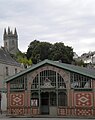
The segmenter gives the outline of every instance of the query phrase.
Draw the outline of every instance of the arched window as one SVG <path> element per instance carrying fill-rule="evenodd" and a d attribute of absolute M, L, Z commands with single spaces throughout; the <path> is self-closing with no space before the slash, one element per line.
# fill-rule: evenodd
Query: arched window
<path fill-rule="evenodd" d="M 51 86 L 56 86 L 56 72 L 51 70 L 47 70 L 40 72 L 40 84 L 42 87 L 45 83 L 46 82 L 47 82 L 51 84 Z"/>
<path fill-rule="evenodd" d="M 42 71 L 38 74 L 36 76 L 33 80 L 31 87 L 31 89 L 46 88 L 56 88 L 57 87 L 59 89 L 66 89 L 66 84 L 63 77 L 61 75 L 55 71 L 51 70 L 45 70 L 43 71 Z"/>
<path fill-rule="evenodd" d="M 58 95 L 58 106 L 67 106 L 67 96 L 65 92 L 59 92 Z"/>

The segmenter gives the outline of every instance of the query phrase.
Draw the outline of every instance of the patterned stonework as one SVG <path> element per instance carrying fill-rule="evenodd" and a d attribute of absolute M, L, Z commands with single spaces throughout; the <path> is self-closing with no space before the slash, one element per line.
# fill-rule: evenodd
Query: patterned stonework
<path fill-rule="evenodd" d="M 61 115 L 65 116 L 66 114 L 66 109 L 60 109 L 59 107 L 58 111 L 58 115 Z"/>
<path fill-rule="evenodd" d="M 32 115 L 37 115 L 38 113 L 38 109 L 36 108 L 32 108 Z"/>
<path fill-rule="evenodd" d="M 10 105 L 13 106 L 24 106 L 24 94 L 22 93 L 12 93 L 14 94 L 10 94 Z"/>
<path fill-rule="evenodd" d="M 92 105 L 92 93 L 85 93 L 79 92 L 81 93 L 75 93 L 75 106 L 78 107 L 91 107 Z"/>
<path fill-rule="evenodd" d="M 17 109 L 13 108 L 12 110 L 11 108 L 11 114 L 22 115 L 24 114 L 24 109 L 22 108 Z"/>
<path fill-rule="evenodd" d="M 93 113 L 91 109 L 76 109 L 76 115 L 81 116 L 91 116 Z"/>

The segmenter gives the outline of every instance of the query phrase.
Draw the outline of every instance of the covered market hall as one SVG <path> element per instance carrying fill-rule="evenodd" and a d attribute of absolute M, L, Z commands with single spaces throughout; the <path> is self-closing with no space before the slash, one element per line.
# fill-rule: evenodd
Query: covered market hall
<path fill-rule="evenodd" d="M 95 116 L 95 70 L 68 64 L 58 62 L 49 60 L 45 60 L 40 62 L 35 65 L 33 65 L 25 70 L 17 74 L 6 79 L 7 89 L 7 113 L 8 115 L 17 116 L 37 116 L 41 115 L 54 116 L 59 116 L 63 117 L 70 116 L 81 116 L 85 117 L 89 116 L 91 117 Z"/>

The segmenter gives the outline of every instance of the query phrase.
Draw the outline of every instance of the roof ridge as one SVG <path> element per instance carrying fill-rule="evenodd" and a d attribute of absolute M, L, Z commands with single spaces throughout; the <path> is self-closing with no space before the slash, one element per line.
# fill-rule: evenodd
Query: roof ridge
<path fill-rule="evenodd" d="M 18 77 L 22 75 L 30 72 L 44 65 L 45 64 L 49 64 L 53 66 L 58 67 L 67 71 L 73 72 L 87 76 L 95 79 L 95 70 L 85 68 L 78 66 L 77 66 L 70 64 L 63 63 L 57 62 L 50 60 L 46 59 L 34 65 L 19 73 L 13 76 L 8 79 L 5 80 L 8 81 L 9 81 L 15 78 L 16 77 Z"/>

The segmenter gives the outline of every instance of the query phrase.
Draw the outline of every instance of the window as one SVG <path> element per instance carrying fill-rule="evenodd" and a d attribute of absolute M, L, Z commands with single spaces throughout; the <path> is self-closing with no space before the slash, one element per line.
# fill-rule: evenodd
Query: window
<path fill-rule="evenodd" d="M 38 89 L 40 87 L 49 87 L 47 88 L 51 87 L 55 87 L 56 85 L 56 72 L 51 70 L 46 70 L 44 71 L 43 71 L 38 74 L 37 75 L 33 80 L 33 82 L 31 88 L 32 89 Z M 40 85 L 40 86 L 39 87 L 39 85 Z"/>
<path fill-rule="evenodd" d="M 5 42 L 5 46 L 7 47 L 7 42 Z"/>
<path fill-rule="evenodd" d="M 40 85 L 43 86 L 46 80 L 50 81 L 51 82 L 51 86 L 54 86 L 55 88 L 56 84 L 56 72 L 51 70 L 46 70 L 41 72 L 40 73 Z"/>
<path fill-rule="evenodd" d="M 10 75 L 9 74 L 9 71 L 7 66 L 6 68 L 6 76 Z"/>
<path fill-rule="evenodd" d="M 37 89 L 39 87 L 38 84 L 38 74 L 33 81 L 31 88 L 32 89 Z"/>
<path fill-rule="evenodd" d="M 37 107 L 39 103 L 38 101 L 39 97 L 38 93 L 36 92 L 35 92 L 31 94 L 31 106 L 33 106 Z"/>
<path fill-rule="evenodd" d="M 17 68 L 15 68 L 15 75 L 17 72 Z"/>
<path fill-rule="evenodd" d="M 27 85 L 26 84 L 26 76 L 22 76 L 20 77 L 15 79 L 11 81 L 10 82 L 10 89 L 13 90 L 21 90 L 26 89 Z"/>
<path fill-rule="evenodd" d="M 91 88 L 91 82 L 92 80 L 88 77 L 75 73 L 71 73 L 71 77 L 70 75 L 71 79 L 71 88 L 76 88 L 74 89 L 82 88 L 80 89 L 84 88 L 82 89 L 87 89 Z"/>
<path fill-rule="evenodd" d="M 58 88 L 66 88 L 66 85 L 63 78 L 61 77 L 59 73 L 57 74 L 58 82 Z"/>
<path fill-rule="evenodd" d="M 59 92 L 58 95 L 58 105 L 61 106 L 67 106 L 67 96 L 65 92 Z"/>

